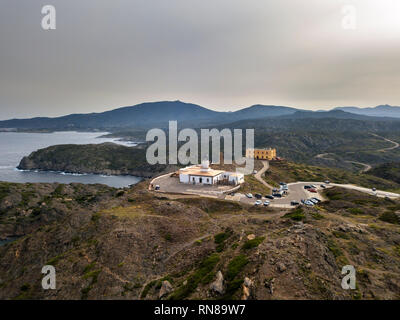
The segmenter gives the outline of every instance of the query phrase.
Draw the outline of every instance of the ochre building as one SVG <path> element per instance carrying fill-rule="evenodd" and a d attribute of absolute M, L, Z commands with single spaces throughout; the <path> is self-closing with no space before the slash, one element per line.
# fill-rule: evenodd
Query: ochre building
<path fill-rule="evenodd" d="M 270 148 L 266 149 L 246 149 L 246 156 L 247 158 L 251 158 L 265 160 L 272 160 L 276 158 L 276 149 L 274 148 Z"/>

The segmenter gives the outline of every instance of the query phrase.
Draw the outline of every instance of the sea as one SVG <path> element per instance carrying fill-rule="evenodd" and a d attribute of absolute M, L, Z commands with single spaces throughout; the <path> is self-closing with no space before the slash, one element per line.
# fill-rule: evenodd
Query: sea
<path fill-rule="evenodd" d="M 50 146 L 62 144 L 98 144 L 106 142 L 110 142 L 131 147 L 136 145 L 135 143 L 122 141 L 120 139 L 100 137 L 107 134 L 107 132 L 65 132 L 43 133 L 0 132 L 0 181 L 23 183 L 34 183 L 38 182 L 49 183 L 63 183 L 104 184 L 112 187 L 119 188 L 126 187 L 138 183 L 142 178 L 134 176 L 112 176 L 92 174 L 74 174 L 59 172 L 23 171 L 16 168 L 23 157 L 28 155 L 32 152 Z"/>

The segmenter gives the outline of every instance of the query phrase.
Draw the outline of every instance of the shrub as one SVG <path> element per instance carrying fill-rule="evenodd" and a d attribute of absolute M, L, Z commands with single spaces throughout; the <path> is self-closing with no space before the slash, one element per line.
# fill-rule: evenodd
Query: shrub
<path fill-rule="evenodd" d="M 171 295 L 170 299 L 175 300 L 181 300 L 185 298 L 195 291 L 199 283 L 206 283 L 212 280 L 211 274 L 214 268 L 219 261 L 219 255 L 215 253 L 208 257 L 201 263 L 199 267 L 187 280 L 187 284 L 180 287 Z"/>
<path fill-rule="evenodd" d="M 305 215 L 302 208 L 298 208 L 294 210 L 293 211 L 288 213 L 283 216 L 285 218 L 289 218 L 295 221 L 301 221 L 305 219 Z"/>
<path fill-rule="evenodd" d="M 249 240 L 242 246 L 242 249 L 246 250 L 251 249 L 257 247 L 264 241 L 265 237 L 256 237 L 255 239 Z"/>
<path fill-rule="evenodd" d="M 397 214 L 393 212 L 388 211 L 381 214 L 382 215 L 378 218 L 381 220 L 392 224 L 400 224 L 400 219 L 397 215 Z"/>
<path fill-rule="evenodd" d="M 226 277 L 227 280 L 230 281 L 234 280 L 235 278 L 243 269 L 248 263 L 249 262 L 246 256 L 244 255 L 239 255 L 232 259 L 228 265 L 228 267 Z"/>
<path fill-rule="evenodd" d="M 355 215 L 363 214 L 365 212 L 362 209 L 358 208 L 351 208 L 347 209 L 348 212 Z"/>

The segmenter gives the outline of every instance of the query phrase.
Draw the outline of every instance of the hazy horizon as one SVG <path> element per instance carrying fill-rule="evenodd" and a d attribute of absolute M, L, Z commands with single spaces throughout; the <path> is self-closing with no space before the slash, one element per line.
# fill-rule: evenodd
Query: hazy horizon
<path fill-rule="evenodd" d="M 335 0 L 328 2 L 317 0 L 221 0 L 217 2 L 208 0 L 172 0 L 165 2 L 150 0 L 96 0 L 78 1 L 4 0 L 0 5 L 0 36 L 2 47 L 0 54 L 0 120 L 41 116 L 55 117 L 76 113 L 100 112 L 147 102 L 178 100 L 199 105 L 215 111 L 233 111 L 257 104 L 286 106 L 300 109 L 323 110 L 346 106 L 371 107 L 386 104 L 400 106 L 400 62 L 400 1 L 390 0 Z M 56 8 L 57 30 L 44 31 L 41 27 L 42 6 L 52 4 Z M 346 5 L 354 5 L 357 19 L 355 29 L 343 29 L 344 9 Z"/>

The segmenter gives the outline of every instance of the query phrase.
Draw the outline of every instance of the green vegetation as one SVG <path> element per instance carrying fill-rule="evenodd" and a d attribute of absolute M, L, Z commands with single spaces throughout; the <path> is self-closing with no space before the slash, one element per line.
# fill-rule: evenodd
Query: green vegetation
<path fill-rule="evenodd" d="M 166 165 L 149 165 L 146 159 L 146 150 L 141 148 L 127 147 L 111 143 L 102 143 L 104 144 L 80 145 L 57 145 L 35 151 L 27 157 L 23 158 L 18 168 L 30 170 L 34 169 L 60 171 L 76 173 L 119 174 L 146 176 L 151 176 L 160 172 L 166 169 Z"/>
<path fill-rule="evenodd" d="M 201 263 L 199 268 L 187 279 L 187 284 L 182 286 L 175 291 L 170 297 L 170 299 L 175 300 L 180 300 L 184 299 L 194 292 L 199 284 L 202 283 L 204 284 L 211 279 L 212 280 L 211 274 L 213 274 L 213 271 L 220 259 L 218 254 L 214 253 L 208 257 Z"/>
<path fill-rule="evenodd" d="M 379 216 L 379 219 L 386 222 L 394 224 L 400 224 L 400 217 L 396 213 L 389 211 L 387 211 L 385 212 Z"/>
<path fill-rule="evenodd" d="M 46 262 L 46 265 L 51 265 L 56 266 L 57 264 L 64 256 L 65 255 L 61 254 L 52 258 Z"/>
<path fill-rule="evenodd" d="M 81 290 L 81 299 L 83 300 L 87 299 L 88 295 L 90 291 L 98 281 L 98 276 L 102 270 L 101 269 L 93 270 L 95 266 L 95 262 L 92 262 L 84 268 L 83 273 L 83 279 L 90 279 L 89 285 Z"/>
<path fill-rule="evenodd" d="M 299 207 L 288 213 L 283 216 L 283 218 L 288 218 L 297 221 L 301 221 L 305 220 L 306 216 L 305 218 L 304 210 L 303 209 Z"/>
<path fill-rule="evenodd" d="M 140 297 L 142 299 L 146 298 L 147 295 L 150 290 L 151 289 L 156 285 L 157 281 L 155 280 L 152 281 L 148 283 L 147 284 L 143 290 Z"/>
<path fill-rule="evenodd" d="M 348 208 L 347 211 L 352 214 L 357 215 L 363 214 L 365 212 L 362 209 L 358 208 Z"/>
<path fill-rule="evenodd" d="M 236 277 L 244 268 L 248 263 L 249 262 L 246 256 L 245 255 L 241 254 L 232 259 L 228 265 L 226 276 L 227 281 L 233 281 Z"/>
<path fill-rule="evenodd" d="M 228 300 L 232 299 L 235 292 L 239 289 L 243 282 L 243 279 L 238 277 L 239 274 L 249 262 L 245 255 L 242 254 L 235 257 L 229 262 L 226 273 L 226 290 L 225 295 L 220 299 Z"/>
<path fill-rule="evenodd" d="M 257 247 L 264 241 L 265 237 L 257 237 L 251 240 L 246 241 L 242 247 L 242 249 L 247 250 Z"/>
<path fill-rule="evenodd" d="M 231 229 L 227 229 L 226 231 L 218 234 L 214 236 L 214 240 L 215 244 L 217 244 L 216 250 L 217 252 L 221 252 L 224 250 L 225 246 L 225 242 L 228 238 L 232 236 L 233 232 Z"/>
<path fill-rule="evenodd" d="M 253 175 L 246 175 L 245 178 L 245 182 L 241 185 L 240 190 L 241 193 L 250 193 L 254 194 L 258 193 L 262 195 L 266 195 L 271 193 L 271 189 L 267 187 L 256 179 Z"/>
<path fill-rule="evenodd" d="M 368 171 L 368 174 L 384 179 L 392 181 L 398 184 L 400 184 L 400 162 L 388 162 L 390 163 L 386 163 L 377 166 Z"/>

